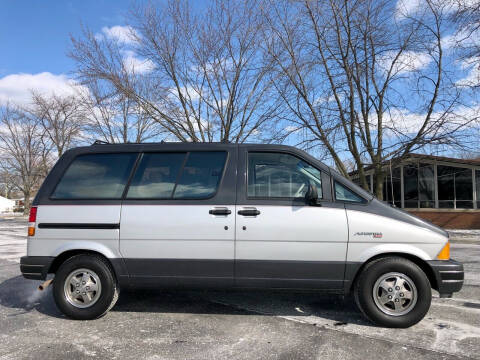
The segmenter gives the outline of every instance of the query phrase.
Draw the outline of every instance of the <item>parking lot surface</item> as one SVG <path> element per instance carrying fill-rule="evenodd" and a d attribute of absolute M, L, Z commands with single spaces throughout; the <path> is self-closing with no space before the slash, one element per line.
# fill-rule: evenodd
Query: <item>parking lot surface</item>
<path fill-rule="evenodd" d="M 19 258 L 26 253 L 26 220 L 21 218 L 2 218 L 0 224 L 0 359 L 80 359 L 103 358 L 130 359 L 369 359 L 379 358 L 436 359 L 480 358 L 480 240 L 452 244 L 452 257 L 465 264 L 465 287 L 451 299 L 441 299 L 435 294 L 430 311 L 424 320 L 409 329 L 385 329 L 370 324 L 357 311 L 351 300 L 317 294 L 256 291 L 151 291 L 123 292 L 117 305 L 103 318 L 92 321 L 75 321 L 65 318 L 55 307 L 50 288 L 43 292 L 36 290 L 41 281 L 24 280 L 19 271 Z"/>

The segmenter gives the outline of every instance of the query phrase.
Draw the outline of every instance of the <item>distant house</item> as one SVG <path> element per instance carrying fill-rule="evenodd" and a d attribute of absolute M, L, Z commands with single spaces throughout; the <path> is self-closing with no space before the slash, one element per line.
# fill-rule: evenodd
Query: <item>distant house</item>
<path fill-rule="evenodd" d="M 451 228 L 480 228 L 480 159 L 463 159 L 442 157 L 419 154 L 411 154 L 397 166 L 392 168 L 389 163 L 385 164 L 386 177 L 383 188 L 383 199 L 392 204 L 422 217 L 444 227 Z M 375 192 L 374 168 L 368 166 L 365 170 L 367 177 L 367 183 L 371 192 Z M 353 181 L 359 184 L 357 172 L 351 173 Z"/>
<path fill-rule="evenodd" d="M 15 198 L 17 199 L 12 199 L 12 200 L 14 203 L 13 211 L 16 212 L 23 212 L 24 210 L 24 206 L 25 206 L 24 202 L 24 198 Z M 31 204 L 34 198 L 32 196 L 30 199 L 30 202 Z"/>
<path fill-rule="evenodd" d="M 15 200 L 11 200 L 6 198 L 2 196 L 0 196 L 0 212 L 12 212 L 15 206 Z"/>

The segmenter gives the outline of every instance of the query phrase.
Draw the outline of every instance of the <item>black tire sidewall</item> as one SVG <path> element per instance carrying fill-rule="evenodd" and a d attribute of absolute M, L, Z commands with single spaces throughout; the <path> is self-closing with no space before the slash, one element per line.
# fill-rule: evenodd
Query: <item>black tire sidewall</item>
<path fill-rule="evenodd" d="M 408 260 L 400 258 L 386 258 L 378 261 L 367 267 L 361 275 L 357 284 L 356 295 L 356 299 L 360 308 L 370 320 L 379 325 L 388 327 L 401 328 L 412 326 L 422 320 L 430 308 L 431 300 L 431 286 L 429 281 L 423 270 L 414 263 Z M 376 281 L 383 275 L 390 272 L 396 272 L 404 274 L 413 281 L 417 291 L 417 301 L 413 310 L 404 315 L 398 316 L 394 316 L 386 314 L 377 307 L 373 298 L 373 288 Z"/>
<path fill-rule="evenodd" d="M 53 284 L 53 294 L 57 307 L 67 316 L 73 319 L 82 320 L 88 320 L 97 318 L 106 313 L 110 306 L 114 296 L 116 284 L 114 276 L 109 266 L 104 260 L 97 256 L 82 255 L 78 255 L 69 259 L 62 264 L 56 273 Z M 91 307 L 85 308 L 78 308 L 69 303 L 65 297 L 64 288 L 65 280 L 72 271 L 82 268 L 89 269 L 97 274 L 101 283 L 101 293 L 99 298 Z"/>

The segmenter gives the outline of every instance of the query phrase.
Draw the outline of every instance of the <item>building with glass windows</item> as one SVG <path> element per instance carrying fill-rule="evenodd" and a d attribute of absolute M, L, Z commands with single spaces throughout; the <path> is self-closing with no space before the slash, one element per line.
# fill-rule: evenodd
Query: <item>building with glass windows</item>
<path fill-rule="evenodd" d="M 443 226 L 466 228 L 480 228 L 480 159 L 460 159 L 416 154 L 412 154 L 397 166 L 392 168 L 389 163 L 384 164 L 387 174 L 383 188 L 383 200 L 405 209 Z M 376 186 L 373 168 L 366 167 L 367 181 L 370 191 L 374 192 Z M 356 173 L 351 173 L 354 182 L 359 183 Z M 435 220 L 442 217 L 443 221 Z"/>

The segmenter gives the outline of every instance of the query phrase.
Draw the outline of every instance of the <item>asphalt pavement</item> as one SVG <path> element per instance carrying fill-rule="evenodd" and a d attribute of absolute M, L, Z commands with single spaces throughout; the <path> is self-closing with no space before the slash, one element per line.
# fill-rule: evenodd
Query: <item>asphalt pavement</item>
<path fill-rule="evenodd" d="M 463 262 L 466 270 L 464 288 L 451 299 L 439 299 L 435 293 L 430 312 L 422 322 L 408 329 L 387 329 L 374 326 L 363 318 L 351 300 L 340 297 L 308 293 L 257 291 L 148 291 L 122 292 L 118 303 L 105 317 L 92 321 L 75 321 L 67 319 L 56 309 L 50 288 L 43 292 L 36 290 L 41 281 L 26 280 L 20 275 L 19 258 L 26 253 L 26 221 L 20 218 L 0 220 L 0 359 L 167 359 L 363 359 L 386 358 L 437 359 L 480 358 L 480 241 L 456 242 L 452 244 L 452 257 Z"/>

